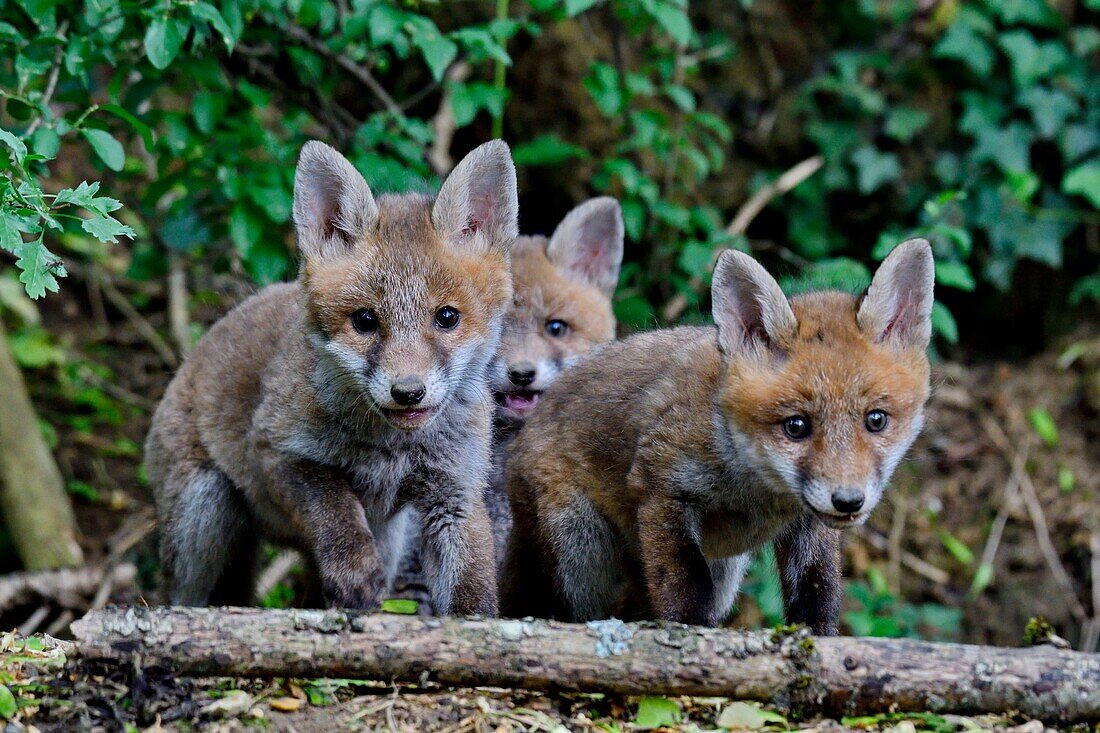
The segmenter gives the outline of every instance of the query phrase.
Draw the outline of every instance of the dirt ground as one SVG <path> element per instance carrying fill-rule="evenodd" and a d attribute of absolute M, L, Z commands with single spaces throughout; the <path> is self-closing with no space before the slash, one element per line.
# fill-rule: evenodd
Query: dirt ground
<path fill-rule="evenodd" d="M 943 361 L 935 367 L 935 388 L 924 433 L 871 523 L 848 537 L 846 575 L 853 581 L 845 600 L 845 632 L 922 636 L 1001 645 L 1018 645 L 1030 616 L 1044 615 L 1074 647 L 1097 649 L 1100 604 L 1100 388 L 1100 340 L 1097 328 L 1087 329 L 1023 363 Z M 142 334 L 143 325 L 106 304 L 97 291 L 76 281 L 40 307 L 44 324 L 59 337 L 64 357 L 26 373 L 40 417 L 56 430 L 58 460 L 72 494 L 88 559 L 132 562 L 138 571 L 136 584 L 106 593 L 114 602 L 156 602 L 157 572 L 150 499 L 143 482 L 140 448 L 151 412 L 172 372 Z M 495 691 L 398 690 L 341 683 L 322 695 L 315 684 L 209 680 L 190 681 L 114 670 L 86 690 L 70 673 L 65 691 L 43 682 L 48 699 L 70 700 L 24 717 L 41 729 L 119 729 L 126 724 L 156 731 L 156 713 L 137 715 L 144 684 L 153 700 L 168 700 L 160 714 L 164 729 L 234 730 L 244 727 L 274 730 L 617 730 L 615 721 L 633 721 L 637 700 L 512 694 Z M 52 633 L 64 638 L 78 605 L 29 603 L 0 613 L 0 627 Z M 773 622 L 778 598 L 764 574 L 751 578 L 732 625 L 752 627 Z M 193 295 L 193 318 L 208 324 L 246 290 L 223 283 Z M 911 728 L 946 730 L 1024 723 L 1013 718 L 976 722 L 881 719 L 866 724 L 904 732 Z M 167 333 L 163 293 L 154 286 L 128 295 L 159 334 Z M 712 729 L 725 701 L 676 700 L 687 716 L 684 729 Z M 249 705 L 225 722 L 203 708 L 235 688 L 249 695 Z M 308 700 L 296 712 L 280 712 L 271 701 L 300 694 Z M 34 679 L 58 674 L 17 658 Z M 821 730 L 842 727 L 836 720 L 801 723 Z"/>

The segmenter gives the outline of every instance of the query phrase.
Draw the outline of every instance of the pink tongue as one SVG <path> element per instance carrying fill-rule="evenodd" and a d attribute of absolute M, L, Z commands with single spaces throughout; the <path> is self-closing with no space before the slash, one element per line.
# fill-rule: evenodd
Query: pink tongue
<path fill-rule="evenodd" d="M 509 394 L 505 396 L 505 406 L 510 409 L 519 412 L 525 411 L 533 408 L 537 403 L 539 395 L 537 394 L 527 393 L 529 394 Z"/>

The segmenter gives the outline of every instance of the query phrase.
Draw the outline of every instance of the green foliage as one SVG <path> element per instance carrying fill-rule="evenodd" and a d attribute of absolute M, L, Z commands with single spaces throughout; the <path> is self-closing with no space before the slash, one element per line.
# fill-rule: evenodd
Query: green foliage
<path fill-rule="evenodd" d="M 849 583 L 845 589 L 853 609 L 842 614 L 852 636 L 899 637 L 949 640 L 956 637 L 960 629 L 962 614 L 961 609 L 948 607 L 933 603 L 913 604 L 901 601 L 889 591 L 884 578 L 877 570 L 872 569 L 867 580 Z"/>
<path fill-rule="evenodd" d="M 675 701 L 662 697 L 641 697 L 638 703 L 638 707 L 634 722 L 634 728 L 640 730 L 648 730 L 673 726 L 679 723 L 683 717 L 683 712 Z"/>

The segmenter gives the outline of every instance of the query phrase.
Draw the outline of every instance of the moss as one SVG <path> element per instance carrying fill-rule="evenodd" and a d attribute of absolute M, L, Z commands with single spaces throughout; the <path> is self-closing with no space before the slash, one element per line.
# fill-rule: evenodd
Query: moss
<path fill-rule="evenodd" d="M 1035 616 L 1030 618 L 1025 628 L 1024 638 L 1027 645 L 1036 645 L 1048 642 L 1055 633 L 1054 627 L 1042 616 Z"/>

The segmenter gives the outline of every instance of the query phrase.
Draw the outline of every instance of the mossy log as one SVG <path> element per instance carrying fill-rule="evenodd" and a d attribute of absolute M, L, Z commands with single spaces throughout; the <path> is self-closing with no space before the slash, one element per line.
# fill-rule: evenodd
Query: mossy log
<path fill-rule="evenodd" d="M 527 620 L 436 618 L 337 611 L 126 607 L 94 611 L 72 625 L 79 653 L 85 658 L 126 662 L 136 654 L 145 665 L 165 665 L 185 674 L 242 677 L 340 677 L 415 682 L 430 680 L 452 686 L 494 686 L 545 690 L 716 696 L 765 701 L 784 707 L 835 715 L 896 711 L 931 711 L 969 714 L 1015 710 L 1046 721 L 1100 720 L 1100 655 L 1074 652 L 1046 645 L 1015 649 L 901 640 L 809 636 L 805 630 L 751 632 L 667 624 L 625 624 L 617 620 L 580 624 Z"/>

